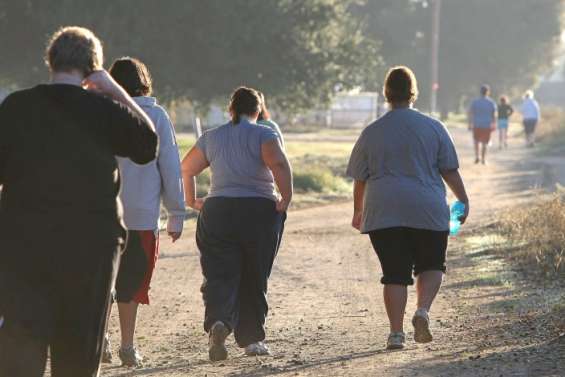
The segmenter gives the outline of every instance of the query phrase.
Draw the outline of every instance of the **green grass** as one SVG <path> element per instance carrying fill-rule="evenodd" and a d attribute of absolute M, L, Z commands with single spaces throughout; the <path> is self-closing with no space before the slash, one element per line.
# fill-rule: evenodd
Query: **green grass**
<path fill-rule="evenodd" d="M 348 158 L 352 148 L 354 137 L 359 134 L 359 130 L 321 130 L 315 133 L 301 134 L 306 139 L 294 140 L 294 134 L 289 134 L 286 144 L 287 153 L 294 172 L 294 182 L 296 194 L 294 200 L 294 204 L 299 207 L 307 205 L 315 205 L 324 204 L 332 201 L 349 198 L 351 194 L 351 181 L 344 176 Z M 180 134 L 177 139 L 181 157 L 195 144 L 195 138 L 190 134 Z M 209 187 L 210 181 L 210 173 L 207 169 L 198 177 L 197 184 L 198 195 L 205 195 Z M 328 141 L 327 137 L 341 139 L 338 141 Z M 341 141 L 343 137 L 346 141 Z"/>
<path fill-rule="evenodd" d="M 315 156 L 331 158 L 340 158 L 347 159 L 353 147 L 353 143 L 345 142 L 331 142 L 325 141 L 321 142 L 313 141 L 300 141 L 298 142 L 288 141 L 286 146 L 287 152 L 291 162 L 295 159 L 307 156 Z"/>
<path fill-rule="evenodd" d="M 196 139 L 193 135 L 184 134 L 182 135 L 178 135 L 177 137 L 177 141 L 179 149 L 179 153 L 181 157 L 182 158 L 195 143 Z"/>

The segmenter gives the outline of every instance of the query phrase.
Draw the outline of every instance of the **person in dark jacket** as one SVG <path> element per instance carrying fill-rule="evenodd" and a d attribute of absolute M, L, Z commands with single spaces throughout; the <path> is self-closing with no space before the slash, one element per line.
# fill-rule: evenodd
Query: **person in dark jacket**
<path fill-rule="evenodd" d="M 155 158 L 158 139 L 151 120 L 102 67 L 103 55 L 101 43 L 90 30 L 78 27 L 64 27 L 52 36 L 47 49 L 46 59 L 51 75 L 51 82 L 11 94 L 0 104 L 0 183 L 3 187 L 0 203 L 0 370 L 0 376 L 31 377 L 43 375 L 49 350 L 52 377 L 81 377 L 98 375 L 109 304 L 125 235 L 117 197 L 119 190 L 119 178 L 115 156 L 127 157 L 140 164 L 148 163 Z"/>

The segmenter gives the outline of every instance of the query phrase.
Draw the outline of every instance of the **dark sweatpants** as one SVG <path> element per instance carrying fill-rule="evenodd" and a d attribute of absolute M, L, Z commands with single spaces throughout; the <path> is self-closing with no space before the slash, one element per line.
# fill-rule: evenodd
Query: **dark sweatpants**
<path fill-rule="evenodd" d="M 204 281 L 201 289 L 205 305 L 205 318 L 204 327 L 207 332 L 216 321 L 221 321 L 234 331 L 235 338 L 239 346 L 243 347 L 265 339 L 264 325 L 268 311 L 268 306 L 266 297 L 268 280 L 282 237 L 286 215 L 276 211 L 275 203 L 271 200 L 262 198 L 231 198 L 217 197 L 207 199 L 198 219 L 196 239 L 201 255 L 201 264 L 204 277 Z"/>
<path fill-rule="evenodd" d="M 113 280 L 117 271 L 120 253 L 119 246 L 105 245 L 92 240 L 73 242 L 70 236 L 57 242 L 33 235 L 29 240 L 20 240 L 20 247 L 8 249 L 15 252 L 3 254 L 0 269 L 0 316 L 5 317 L 0 329 L 0 377 L 41 377 L 45 370 L 48 348 L 51 360 L 51 377 L 92 377 L 98 375 L 104 333 Z"/>

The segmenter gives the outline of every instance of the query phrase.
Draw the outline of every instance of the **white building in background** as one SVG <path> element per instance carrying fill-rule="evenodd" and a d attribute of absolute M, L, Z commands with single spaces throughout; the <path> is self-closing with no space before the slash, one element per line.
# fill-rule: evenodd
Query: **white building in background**
<path fill-rule="evenodd" d="M 291 123 L 302 124 L 309 126 L 321 126 L 331 128 L 359 128 L 367 126 L 385 112 L 386 110 L 379 101 L 379 94 L 375 92 L 354 92 L 338 93 L 334 98 L 328 109 L 322 110 L 314 110 L 296 117 Z"/>
<path fill-rule="evenodd" d="M 350 92 L 337 94 L 328 109 L 316 109 L 303 114 L 289 116 L 275 111 L 271 112 L 274 118 L 282 127 L 295 125 L 308 127 L 349 128 L 361 128 L 368 125 L 384 113 L 386 109 L 379 100 L 379 94 L 375 92 Z M 178 102 L 167 109 L 178 131 L 192 132 L 195 119 L 195 111 L 189 102 Z M 224 106 L 211 105 L 207 114 L 200 119 L 202 125 L 204 129 L 216 127 L 229 122 L 229 115 Z"/>
<path fill-rule="evenodd" d="M 377 117 L 381 115 L 379 109 L 379 97 L 378 93 L 372 92 L 361 92 L 357 93 L 339 93 L 334 99 L 328 112 L 328 119 L 327 126 L 334 128 L 350 128 L 363 127 L 374 121 Z"/>

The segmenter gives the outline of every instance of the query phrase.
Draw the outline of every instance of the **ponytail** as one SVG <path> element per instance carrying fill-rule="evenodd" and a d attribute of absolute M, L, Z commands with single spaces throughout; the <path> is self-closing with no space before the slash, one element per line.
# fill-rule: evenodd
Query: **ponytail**
<path fill-rule="evenodd" d="M 235 125 L 240 123 L 242 115 L 252 115 L 260 112 L 262 104 L 261 98 L 258 92 L 254 89 L 242 86 L 236 89 L 231 96 L 230 101 L 229 108 L 228 108 L 232 118 L 232 124 Z"/>

